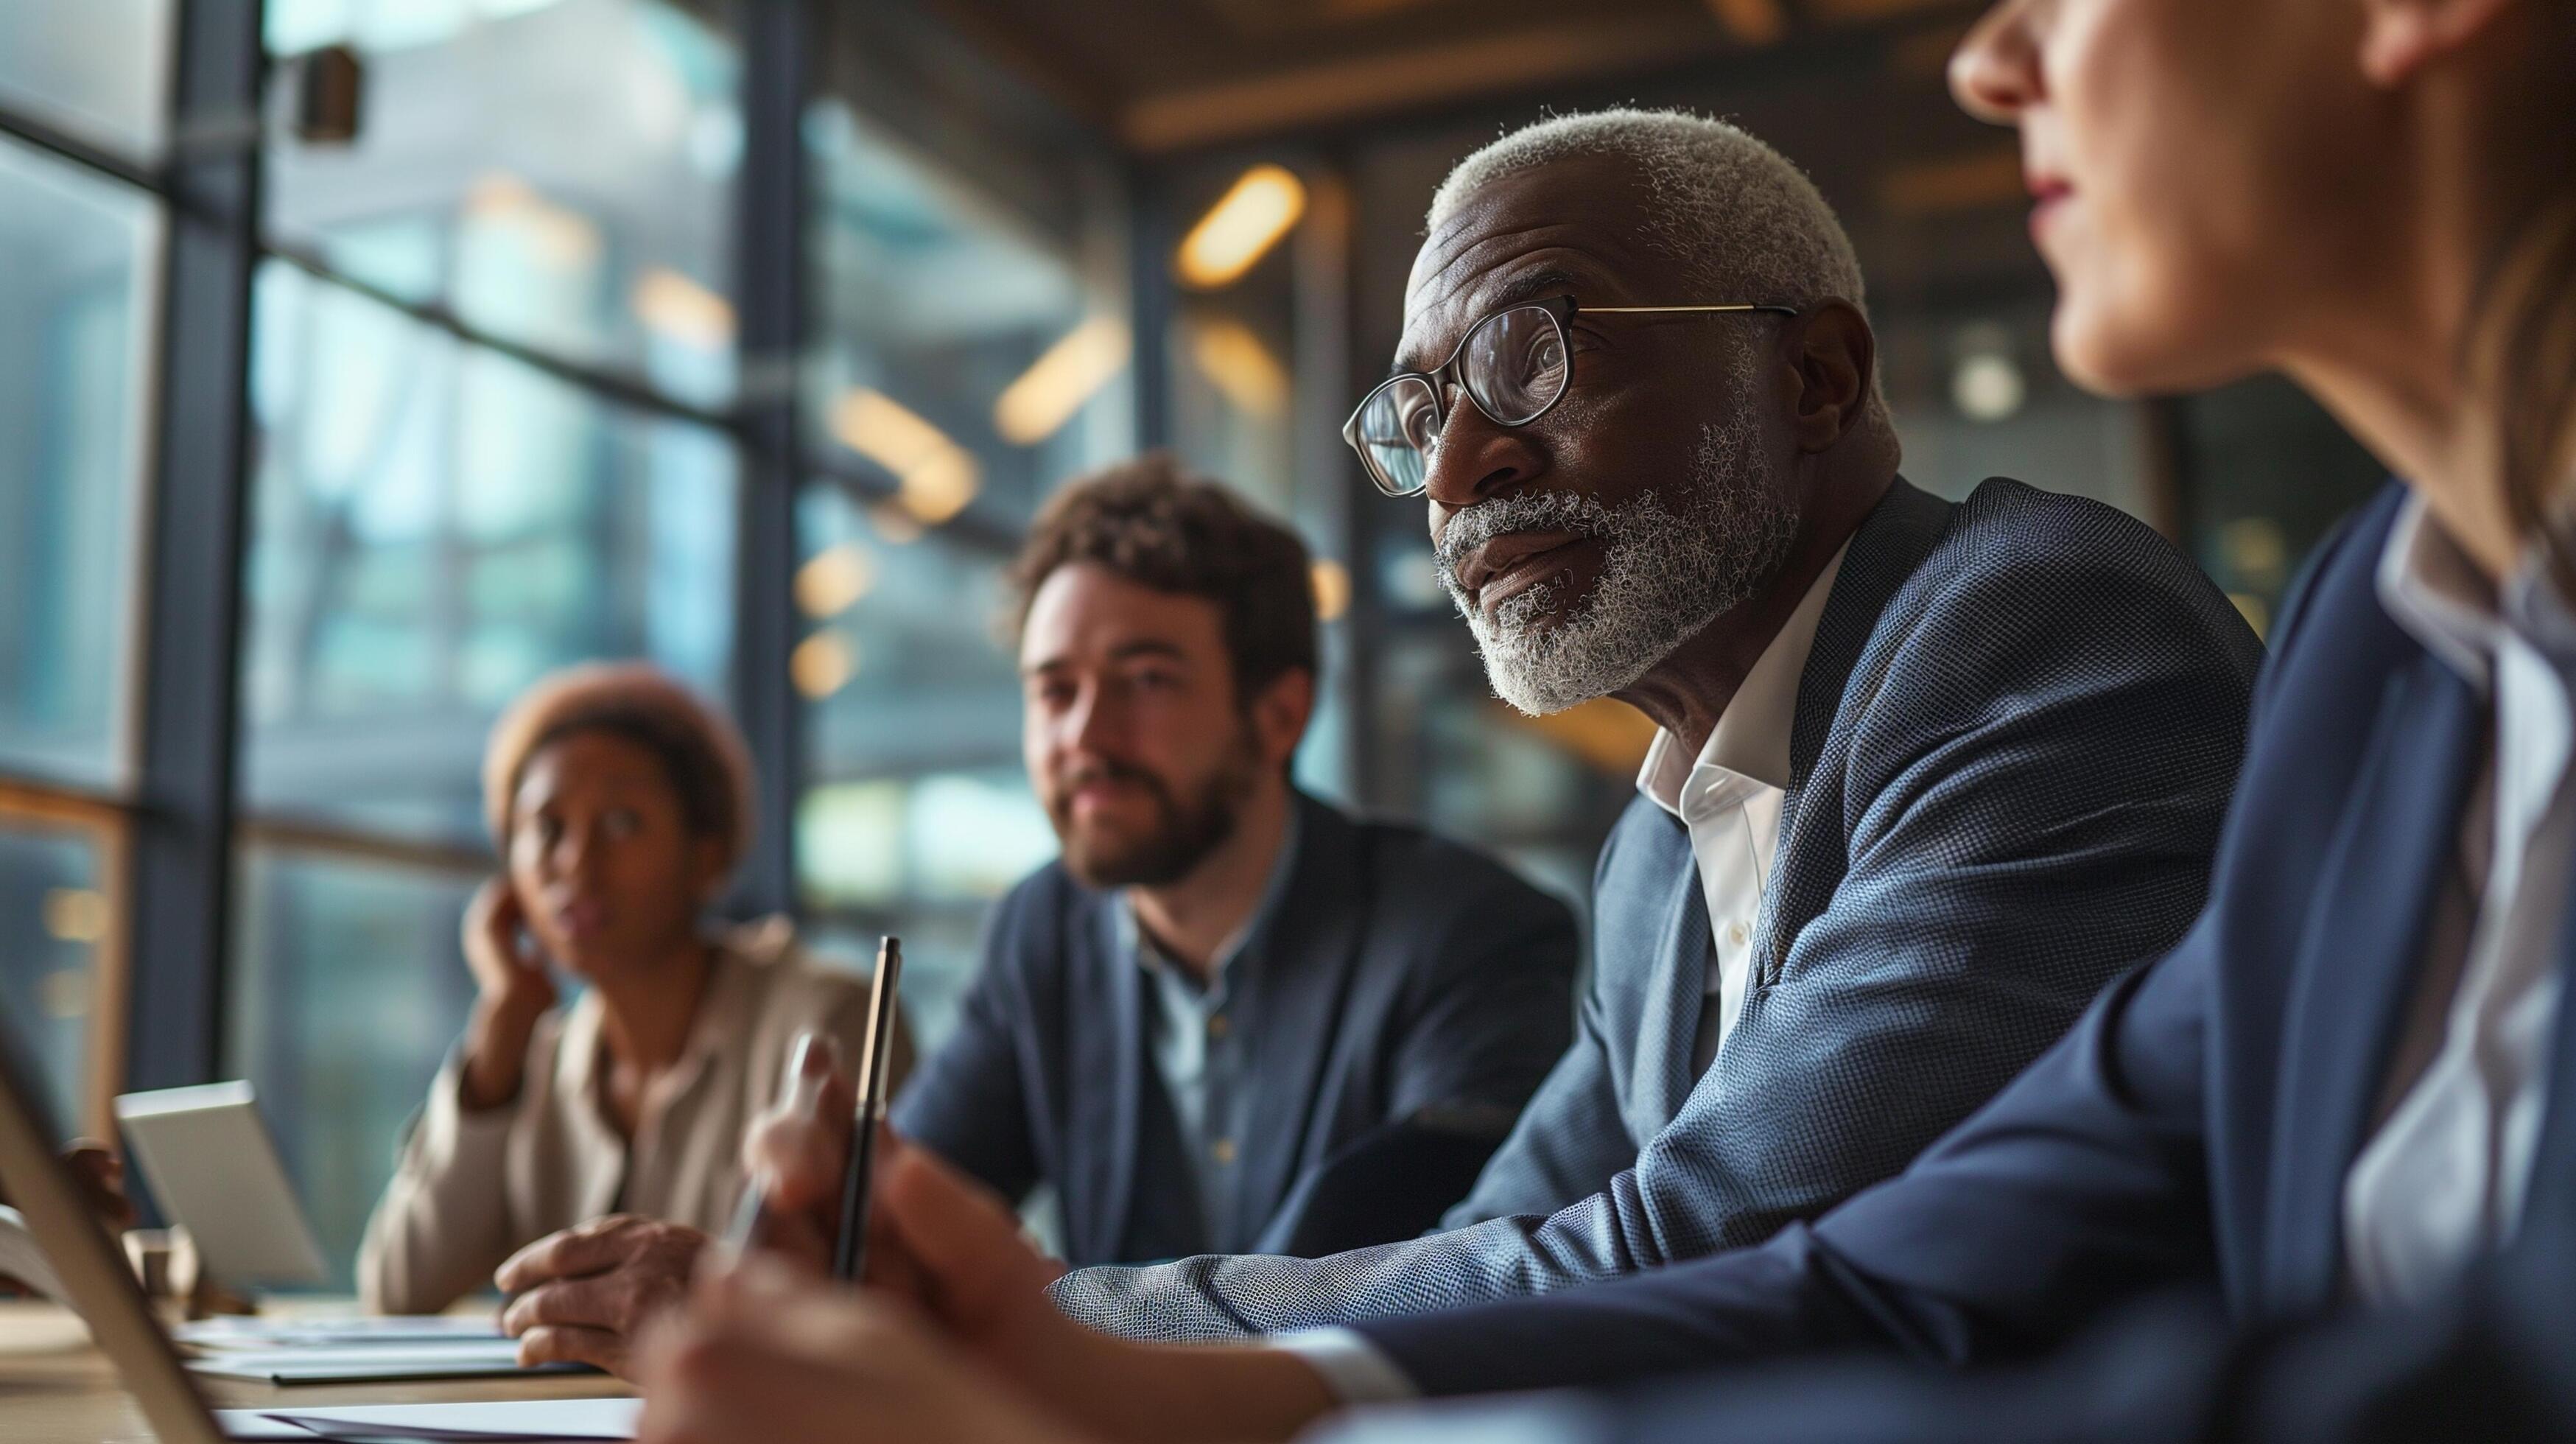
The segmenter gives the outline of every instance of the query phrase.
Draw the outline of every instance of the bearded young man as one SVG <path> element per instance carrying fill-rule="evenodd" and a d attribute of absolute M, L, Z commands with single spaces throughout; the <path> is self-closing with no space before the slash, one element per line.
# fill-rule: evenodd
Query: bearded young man
<path fill-rule="evenodd" d="M 1017 886 L 997 907 L 957 1031 L 921 1068 L 892 1111 L 900 1132 L 1015 1201 L 1051 1184 L 1067 1257 L 1079 1263 L 1162 1259 L 1214 1251 L 1329 1249 L 1419 1233 L 1455 1202 L 1570 1038 L 1577 947 L 1570 912 L 1482 855 L 1413 829 L 1359 821 L 1293 788 L 1289 767 L 1313 707 L 1318 646 L 1308 556 L 1300 540 L 1218 487 L 1152 457 L 1069 486 L 1044 511 L 1014 568 L 1026 769 L 1063 845 L 1062 857 Z"/>

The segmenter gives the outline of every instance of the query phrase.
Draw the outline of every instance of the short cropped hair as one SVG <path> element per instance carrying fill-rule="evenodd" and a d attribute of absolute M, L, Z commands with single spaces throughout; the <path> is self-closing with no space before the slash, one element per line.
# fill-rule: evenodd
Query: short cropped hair
<path fill-rule="evenodd" d="M 1047 578 L 1063 566 L 1087 562 L 1151 590 L 1205 598 L 1218 604 L 1238 701 L 1247 704 L 1288 671 L 1318 669 L 1317 616 L 1307 548 L 1292 530 L 1260 515 L 1226 487 L 1185 473 L 1171 456 L 1157 453 L 1104 469 L 1068 484 L 1042 509 L 1008 575 L 1013 636 L 1024 630 L 1032 600 Z"/>
<path fill-rule="evenodd" d="M 693 837 L 718 840 L 723 846 L 722 869 L 728 873 L 748 849 L 754 812 L 752 770 L 745 742 L 731 722 L 682 684 L 650 665 L 593 663 L 563 669 L 537 681 L 506 710 L 488 736 L 482 771 L 483 804 L 492 840 L 505 858 L 509 851 L 513 800 L 530 760 L 546 747 L 580 732 L 604 732 L 639 745 L 656 757 L 676 793 L 685 826 Z"/>
<path fill-rule="evenodd" d="M 1426 223 L 1434 232 L 1476 192 L 1496 181 L 1559 160 L 1593 156 L 1617 158 L 1633 166 L 1647 192 L 1647 244 L 1678 262 L 1695 295 L 1656 299 L 1657 304 L 1763 303 L 1807 308 L 1829 299 L 1842 299 L 1867 314 L 1864 278 L 1850 238 L 1824 196 L 1798 167 L 1770 145 L 1733 124 L 1681 110 L 1615 108 L 1552 117 L 1508 132 L 1458 162 L 1434 193 Z M 1874 377 L 1864 424 L 1894 435 L 1879 377 Z"/>

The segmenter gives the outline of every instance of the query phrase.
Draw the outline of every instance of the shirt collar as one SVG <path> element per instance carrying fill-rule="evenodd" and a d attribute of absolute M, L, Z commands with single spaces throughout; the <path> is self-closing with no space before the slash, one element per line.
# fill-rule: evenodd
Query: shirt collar
<path fill-rule="evenodd" d="M 1824 609 L 1849 546 L 1846 540 L 1811 583 L 1796 608 L 1746 674 L 1696 759 L 1684 759 L 1672 734 L 1658 728 L 1637 781 L 1638 791 L 1676 817 L 1682 816 L 1685 789 L 1697 768 L 1713 768 L 1785 791 L 1791 775 L 1791 745 L 1798 693 Z"/>
<path fill-rule="evenodd" d="M 2482 690 L 2490 685 L 2494 653 L 2503 627 L 2493 587 L 2432 516 L 2420 495 L 2408 499 L 2390 532 L 2375 578 L 2379 597 L 2390 618 L 2445 665 Z"/>
<path fill-rule="evenodd" d="M 2492 689 L 2497 654 L 2509 636 L 2527 645 L 2562 675 L 2576 670 L 2576 615 L 2559 593 L 2545 547 L 2535 542 L 2499 591 L 2448 535 L 2419 495 L 2408 499 L 2389 535 L 2375 579 L 2381 603 L 2394 621 L 2435 657 L 2483 692 Z"/>
<path fill-rule="evenodd" d="M 650 1130 L 670 1101 L 697 1087 L 713 1065 L 727 1056 L 751 1030 L 755 1002 L 752 969 L 776 963 L 793 940 L 792 925 L 782 914 L 748 926 L 726 929 L 709 951 L 709 970 L 679 1057 L 655 1081 L 639 1122 L 639 1134 Z M 567 1019 L 558 1056 L 559 1084 L 567 1097 L 588 1098 L 590 1119 L 613 1141 L 605 1091 L 604 1006 L 595 989 L 586 989 Z"/>

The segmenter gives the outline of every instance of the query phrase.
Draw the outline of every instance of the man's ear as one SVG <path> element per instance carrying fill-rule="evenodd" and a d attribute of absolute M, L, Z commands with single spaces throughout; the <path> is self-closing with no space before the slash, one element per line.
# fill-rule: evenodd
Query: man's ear
<path fill-rule="evenodd" d="M 2359 60 L 2364 76 L 2371 84 L 2392 89 L 2409 81 L 2426 68 L 2472 43 L 2524 0 L 2363 0 L 2365 27 Z"/>
<path fill-rule="evenodd" d="M 1798 386 L 1792 418 L 1793 433 L 1802 452 L 1819 453 L 1829 449 L 1856 426 L 1868 406 L 1875 366 L 1875 339 L 1864 316 L 1849 302 L 1829 299 L 1801 315 L 1791 322 Z"/>
<path fill-rule="evenodd" d="M 1265 760 L 1283 767 L 1297 748 L 1310 721 L 1316 697 L 1315 674 L 1303 668 L 1289 668 L 1272 681 L 1252 700 L 1251 717 Z"/>

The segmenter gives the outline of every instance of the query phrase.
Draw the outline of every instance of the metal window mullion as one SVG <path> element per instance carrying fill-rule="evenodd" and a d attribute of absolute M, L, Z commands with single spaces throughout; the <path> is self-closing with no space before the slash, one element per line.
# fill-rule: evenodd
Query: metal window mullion
<path fill-rule="evenodd" d="M 798 626 L 791 588 L 797 559 L 796 506 L 798 488 L 796 386 L 804 327 L 804 164 L 800 125 L 810 83 L 806 52 L 819 33 L 810 0 L 742 0 L 744 160 L 739 180 L 738 285 L 742 445 L 731 702 L 756 764 L 757 829 L 735 885 L 734 906 L 745 911 L 787 911 L 794 904 L 793 813 L 803 770 L 801 718 L 789 672 Z"/>
<path fill-rule="evenodd" d="M 132 968 L 127 1007 L 126 1087 L 145 1088 L 206 1081 L 218 1068 L 229 904 L 229 835 L 235 798 L 238 640 L 245 510 L 251 296 L 261 161 L 256 144 L 174 146 L 167 177 L 172 195 L 160 298 L 159 357 L 142 601 L 136 819 L 127 909 Z M 256 113 L 261 69 L 261 4 L 236 0 L 180 6 L 171 134 L 220 135 Z"/>
<path fill-rule="evenodd" d="M 1129 167 L 1124 190 L 1129 199 L 1128 233 L 1135 442 L 1139 453 L 1173 445 L 1169 352 L 1172 326 L 1180 307 L 1171 259 L 1175 228 L 1169 211 L 1168 168 L 1138 162 Z"/>

